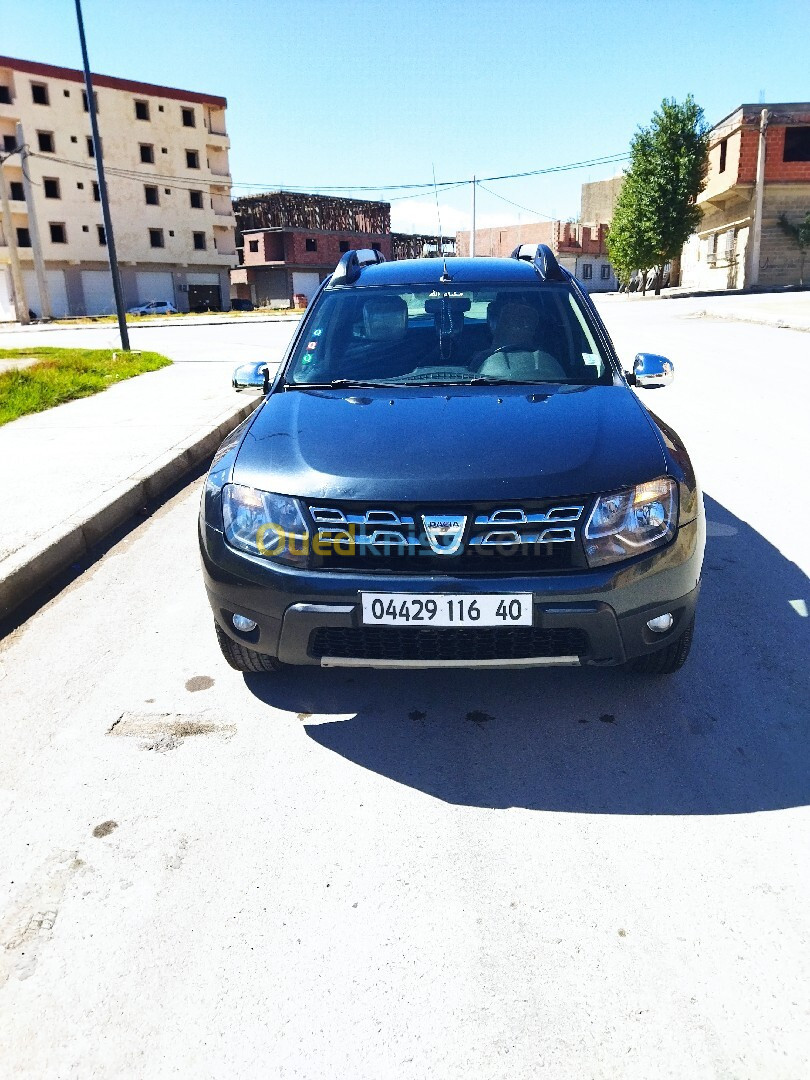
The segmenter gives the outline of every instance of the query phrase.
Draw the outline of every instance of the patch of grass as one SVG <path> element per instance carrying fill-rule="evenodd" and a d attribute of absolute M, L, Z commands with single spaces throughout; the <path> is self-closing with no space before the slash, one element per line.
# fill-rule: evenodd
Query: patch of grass
<path fill-rule="evenodd" d="M 23 369 L 0 372 L 0 426 L 24 415 L 41 411 L 74 399 L 92 395 L 115 383 L 145 372 L 157 370 L 172 363 L 166 356 L 151 352 L 126 352 L 108 349 L 100 350 L 56 348 L 27 348 L 23 349 L 0 349 L 0 360 L 35 357 L 37 362 Z"/>

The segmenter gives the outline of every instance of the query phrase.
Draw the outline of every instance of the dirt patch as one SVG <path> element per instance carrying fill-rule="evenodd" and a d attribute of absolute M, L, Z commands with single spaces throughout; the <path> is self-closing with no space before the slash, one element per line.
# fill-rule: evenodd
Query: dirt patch
<path fill-rule="evenodd" d="M 119 827 L 117 822 L 112 820 L 108 820 L 96 826 L 92 831 L 92 835 L 97 838 L 101 838 L 107 836 Z"/>
<path fill-rule="evenodd" d="M 108 728 L 108 735 L 146 739 L 141 748 L 162 753 L 177 748 L 188 737 L 207 735 L 213 735 L 228 739 L 236 733 L 236 726 L 232 724 L 223 724 L 205 717 L 201 719 L 194 715 L 171 713 L 160 713 L 146 714 L 124 713 Z"/>
<path fill-rule="evenodd" d="M 190 692 L 196 692 L 206 690 L 210 688 L 214 685 L 214 679 L 208 676 L 202 675 L 190 678 L 185 684 L 185 689 Z"/>

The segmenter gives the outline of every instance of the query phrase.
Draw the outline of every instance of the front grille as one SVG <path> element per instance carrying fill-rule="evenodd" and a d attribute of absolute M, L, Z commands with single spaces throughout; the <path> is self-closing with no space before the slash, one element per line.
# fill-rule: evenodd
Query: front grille
<path fill-rule="evenodd" d="M 325 656 L 377 660 L 510 660 L 539 657 L 582 656 L 588 651 L 588 638 L 584 631 L 574 628 L 541 628 L 529 627 L 457 628 L 335 627 L 315 629 L 310 635 L 309 654 L 318 659 Z"/>
<path fill-rule="evenodd" d="M 523 504 L 472 504 L 436 506 L 405 503 L 385 506 L 348 503 L 313 504 L 309 506 L 317 541 L 317 565 L 323 568 L 370 572 L 480 574 L 551 572 L 586 566 L 579 531 L 586 517 L 584 500 L 537 500 Z M 427 540 L 423 519 L 464 518 L 463 544 L 452 554 L 433 551 Z"/>

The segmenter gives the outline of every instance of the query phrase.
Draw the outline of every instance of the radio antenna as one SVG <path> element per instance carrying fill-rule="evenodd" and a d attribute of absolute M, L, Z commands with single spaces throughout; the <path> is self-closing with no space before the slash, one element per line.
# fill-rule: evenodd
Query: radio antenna
<path fill-rule="evenodd" d="M 432 163 L 434 191 L 437 213 L 439 236 L 439 253 L 443 260 L 443 273 L 440 280 L 444 281 L 448 281 L 452 280 L 447 268 L 446 257 L 444 250 L 440 211 L 435 170 L 435 163 Z"/>

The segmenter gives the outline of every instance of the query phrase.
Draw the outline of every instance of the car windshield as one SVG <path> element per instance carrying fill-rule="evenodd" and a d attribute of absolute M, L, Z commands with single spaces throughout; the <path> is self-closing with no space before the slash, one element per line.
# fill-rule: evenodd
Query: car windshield
<path fill-rule="evenodd" d="M 434 385 L 475 383 L 612 383 L 612 371 L 582 306 L 567 285 L 545 284 L 530 288 L 472 285 L 457 289 L 451 285 L 395 287 L 372 287 L 323 291 L 309 318 L 305 332 L 297 345 L 284 379 L 288 387 L 342 384 L 385 385 Z"/>

